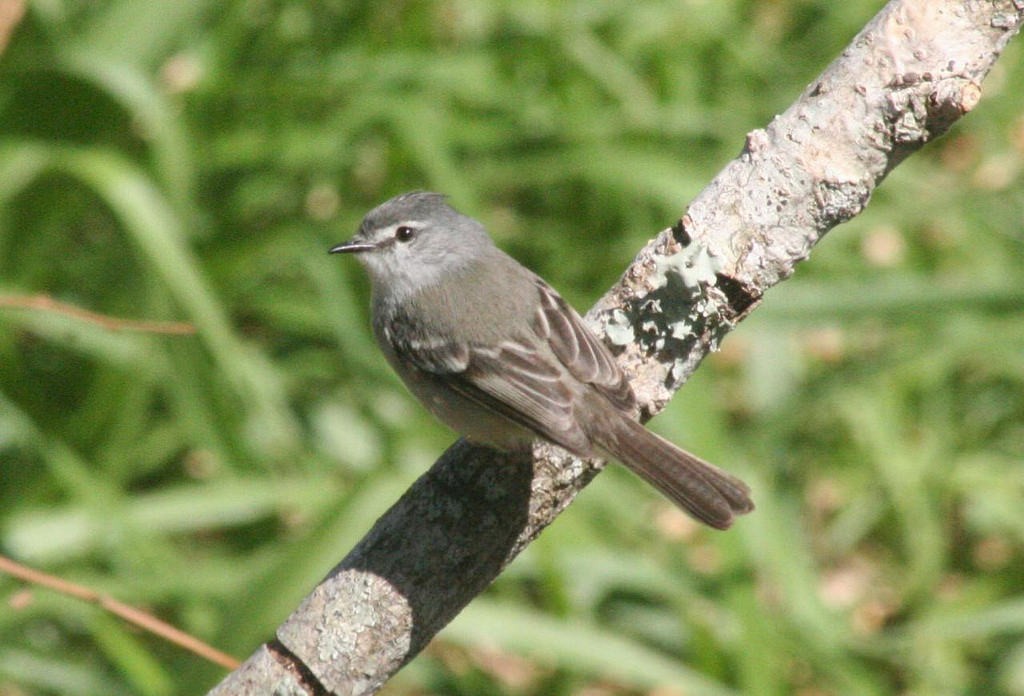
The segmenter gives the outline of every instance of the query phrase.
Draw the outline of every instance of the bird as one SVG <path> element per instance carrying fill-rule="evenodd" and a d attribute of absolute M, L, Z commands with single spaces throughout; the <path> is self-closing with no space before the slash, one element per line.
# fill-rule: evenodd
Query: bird
<path fill-rule="evenodd" d="M 569 304 L 548 283 L 496 246 L 482 224 L 452 207 L 442 193 L 415 191 L 396 196 L 368 211 L 353 238 L 329 248 L 330 254 L 353 254 L 370 276 L 372 329 L 385 358 L 414 396 L 439 420 L 473 442 L 504 451 L 515 450 L 541 438 L 581 458 L 613 459 L 623 464 L 697 520 L 716 529 L 728 529 L 736 517 L 754 509 L 750 488 L 741 480 L 646 429 L 636 418 L 636 397 L 628 379 L 610 351 Z"/>

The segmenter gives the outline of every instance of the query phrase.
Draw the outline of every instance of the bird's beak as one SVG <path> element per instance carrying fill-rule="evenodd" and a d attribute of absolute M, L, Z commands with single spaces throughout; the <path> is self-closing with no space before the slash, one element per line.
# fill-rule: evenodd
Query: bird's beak
<path fill-rule="evenodd" d="M 340 253 L 359 253 L 371 251 L 375 249 L 376 245 L 364 242 L 354 238 L 337 245 L 329 249 L 329 253 L 333 254 Z"/>

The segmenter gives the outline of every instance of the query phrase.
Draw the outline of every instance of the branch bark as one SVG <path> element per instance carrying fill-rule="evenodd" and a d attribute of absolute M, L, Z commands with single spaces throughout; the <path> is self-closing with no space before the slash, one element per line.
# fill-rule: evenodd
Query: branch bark
<path fill-rule="evenodd" d="M 621 350 L 619 358 L 633 381 L 645 418 L 656 414 L 720 339 L 758 304 L 766 289 L 788 277 L 828 230 L 860 213 L 881 180 L 908 155 L 941 134 L 979 102 L 982 80 L 1024 20 L 1024 0 L 895 0 L 889 3 L 785 113 L 748 135 L 744 149 L 696 199 L 680 222 L 645 246 L 620 280 L 587 315 Z M 210 694 L 268 693 L 371 694 L 407 662 L 563 510 L 600 469 L 600 462 L 576 460 L 555 448 L 536 444 L 532 457 L 500 454 L 459 441 L 403 496 L 278 629 L 276 639 L 262 647 Z"/>

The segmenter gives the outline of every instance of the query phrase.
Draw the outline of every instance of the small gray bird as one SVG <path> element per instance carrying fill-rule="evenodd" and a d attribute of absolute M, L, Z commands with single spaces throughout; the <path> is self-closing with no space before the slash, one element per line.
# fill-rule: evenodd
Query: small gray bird
<path fill-rule="evenodd" d="M 540 437 L 581 457 L 611 457 L 623 463 L 697 519 L 720 530 L 730 526 L 735 516 L 754 509 L 747 485 L 649 431 L 634 420 L 635 397 L 628 381 L 605 345 L 589 330 L 577 313 L 546 282 L 497 248 L 479 222 L 456 211 L 438 193 L 410 192 L 391 199 L 368 212 L 354 238 L 330 249 L 330 253 L 355 253 L 371 278 L 373 327 L 378 342 L 389 363 L 416 397 L 442 422 L 474 441 L 508 451 Z"/>

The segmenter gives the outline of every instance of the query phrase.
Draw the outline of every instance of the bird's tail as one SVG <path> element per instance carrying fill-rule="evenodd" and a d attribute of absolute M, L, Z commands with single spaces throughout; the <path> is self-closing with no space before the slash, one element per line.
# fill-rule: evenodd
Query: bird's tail
<path fill-rule="evenodd" d="M 632 470 L 680 507 L 701 522 L 719 529 L 725 529 L 731 526 L 735 516 L 747 513 L 754 509 L 749 487 L 741 480 L 683 450 L 627 417 L 613 419 L 613 424 L 592 435 L 601 448 Z"/>

